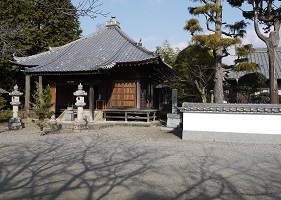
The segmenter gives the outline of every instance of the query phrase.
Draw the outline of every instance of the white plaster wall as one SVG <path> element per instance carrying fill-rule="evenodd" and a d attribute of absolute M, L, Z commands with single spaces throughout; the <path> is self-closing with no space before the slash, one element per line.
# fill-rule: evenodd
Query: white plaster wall
<path fill-rule="evenodd" d="M 197 131 L 218 132 L 241 133 L 271 134 L 281 134 L 281 115 L 275 115 L 253 114 L 230 114 L 208 113 L 183 113 L 183 131 Z"/>

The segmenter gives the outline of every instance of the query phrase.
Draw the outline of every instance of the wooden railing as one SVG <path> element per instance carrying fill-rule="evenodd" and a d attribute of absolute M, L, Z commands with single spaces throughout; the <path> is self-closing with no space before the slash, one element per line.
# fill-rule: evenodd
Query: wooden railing
<path fill-rule="evenodd" d="M 131 110 L 113 109 L 107 109 L 103 111 L 104 115 L 104 117 L 107 121 L 114 120 L 130 121 L 144 121 L 148 122 L 155 121 L 156 119 L 156 115 L 158 112 L 158 110 Z"/>

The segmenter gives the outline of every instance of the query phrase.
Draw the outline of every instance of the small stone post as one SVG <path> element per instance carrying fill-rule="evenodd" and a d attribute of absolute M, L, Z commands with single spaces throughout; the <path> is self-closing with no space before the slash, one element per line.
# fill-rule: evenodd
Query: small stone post
<path fill-rule="evenodd" d="M 72 94 L 75 96 L 76 96 L 76 101 L 75 105 L 77 106 L 77 119 L 74 124 L 74 128 L 75 130 L 79 130 L 86 129 L 86 122 L 83 118 L 83 107 L 87 104 L 84 101 L 84 96 L 88 95 L 86 94 L 88 93 L 83 90 L 83 87 L 80 82 L 80 84 L 78 86 L 78 90 Z"/>
<path fill-rule="evenodd" d="M 172 89 L 172 114 L 177 114 L 178 113 L 177 109 L 178 99 L 177 93 L 177 89 Z"/>
<path fill-rule="evenodd" d="M 11 93 L 8 94 L 12 97 L 11 100 L 10 104 L 13 106 L 13 117 L 9 119 L 8 126 L 9 129 L 18 130 L 16 129 L 21 129 L 23 128 L 23 124 L 21 120 L 22 119 L 18 117 L 18 108 L 21 103 L 19 100 L 20 96 L 24 94 L 23 93 L 18 91 L 18 86 L 16 85 L 15 84 L 14 89 Z"/>
<path fill-rule="evenodd" d="M 178 115 L 178 111 L 177 106 L 178 102 L 177 89 L 172 89 L 172 113 L 168 113 L 167 116 L 167 128 L 176 129 L 174 128 L 178 128 L 180 127 L 181 117 L 179 113 Z"/>

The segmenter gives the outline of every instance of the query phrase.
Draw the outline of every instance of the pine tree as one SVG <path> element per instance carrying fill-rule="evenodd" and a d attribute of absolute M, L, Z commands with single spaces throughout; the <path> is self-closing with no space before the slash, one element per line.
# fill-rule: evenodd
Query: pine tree
<path fill-rule="evenodd" d="M 276 73 L 276 48 L 278 47 L 280 39 L 281 15 L 281 10 L 280 1 L 272 0 L 253 0 L 249 1 L 243 0 L 226 0 L 231 6 L 239 8 L 242 12 L 244 18 L 248 19 L 253 21 L 255 31 L 259 39 L 260 39 L 266 44 L 268 52 L 269 75 L 270 85 L 270 102 L 273 104 L 278 104 L 279 102 L 278 91 L 278 87 Z M 262 25 L 263 32 L 259 29 Z"/>
<path fill-rule="evenodd" d="M 210 48 L 213 52 L 215 63 L 214 89 L 215 103 L 222 103 L 224 99 L 223 88 L 223 69 L 222 58 L 229 55 L 226 49 L 230 46 L 241 42 L 237 37 L 244 36 L 245 32 L 243 29 L 246 26 L 243 20 L 233 25 L 228 25 L 225 27 L 229 29 L 229 32 L 223 31 L 223 25 L 224 24 L 222 17 L 222 5 L 221 0 L 207 0 L 205 1 L 200 1 L 204 5 L 196 7 L 190 7 L 189 10 L 190 14 L 197 16 L 202 15 L 206 18 L 206 26 L 208 31 L 212 32 L 212 34 L 206 35 L 200 35 L 197 33 L 202 32 L 203 29 L 200 25 L 198 19 L 194 18 L 187 20 L 184 29 L 190 32 L 192 36 L 192 40 L 197 44 Z M 232 38 L 224 38 L 223 35 L 228 36 Z M 211 26 L 214 25 L 214 27 Z"/>
<path fill-rule="evenodd" d="M 252 45 L 251 44 L 247 44 L 245 45 L 241 45 L 236 47 L 236 53 L 237 59 L 234 60 L 234 64 L 233 69 L 235 71 L 253 72 L 256 71 L 257 67 L 257 65 L 256 63 L 252 63 L 249 59 L 250 54 L 253 53 L 254 50 Z"/>

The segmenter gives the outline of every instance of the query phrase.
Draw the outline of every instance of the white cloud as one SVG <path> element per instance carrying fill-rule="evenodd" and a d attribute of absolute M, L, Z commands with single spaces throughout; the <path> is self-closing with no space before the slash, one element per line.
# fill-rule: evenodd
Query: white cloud
<path fill-rule="evenodd" d="M 252 44 L 254 48 L 255 47 L 264 47 L 266 46 L 264 42 L 260 39 L 258 38 L 254 29 L 249 29 L 248 31 L 247 29 L 247 34 L 245 38 L 242 39 L 242 43 L 245 44 Z"/>
<path fill-rule="evenodd" d="M 171 44 L 172 48 L 174 49 L 178 48 L 178 49 L 182 50 L 187 47 L 189 42 L 188 41 L 186 42 L 181 42 L 173 44 Z"/>

